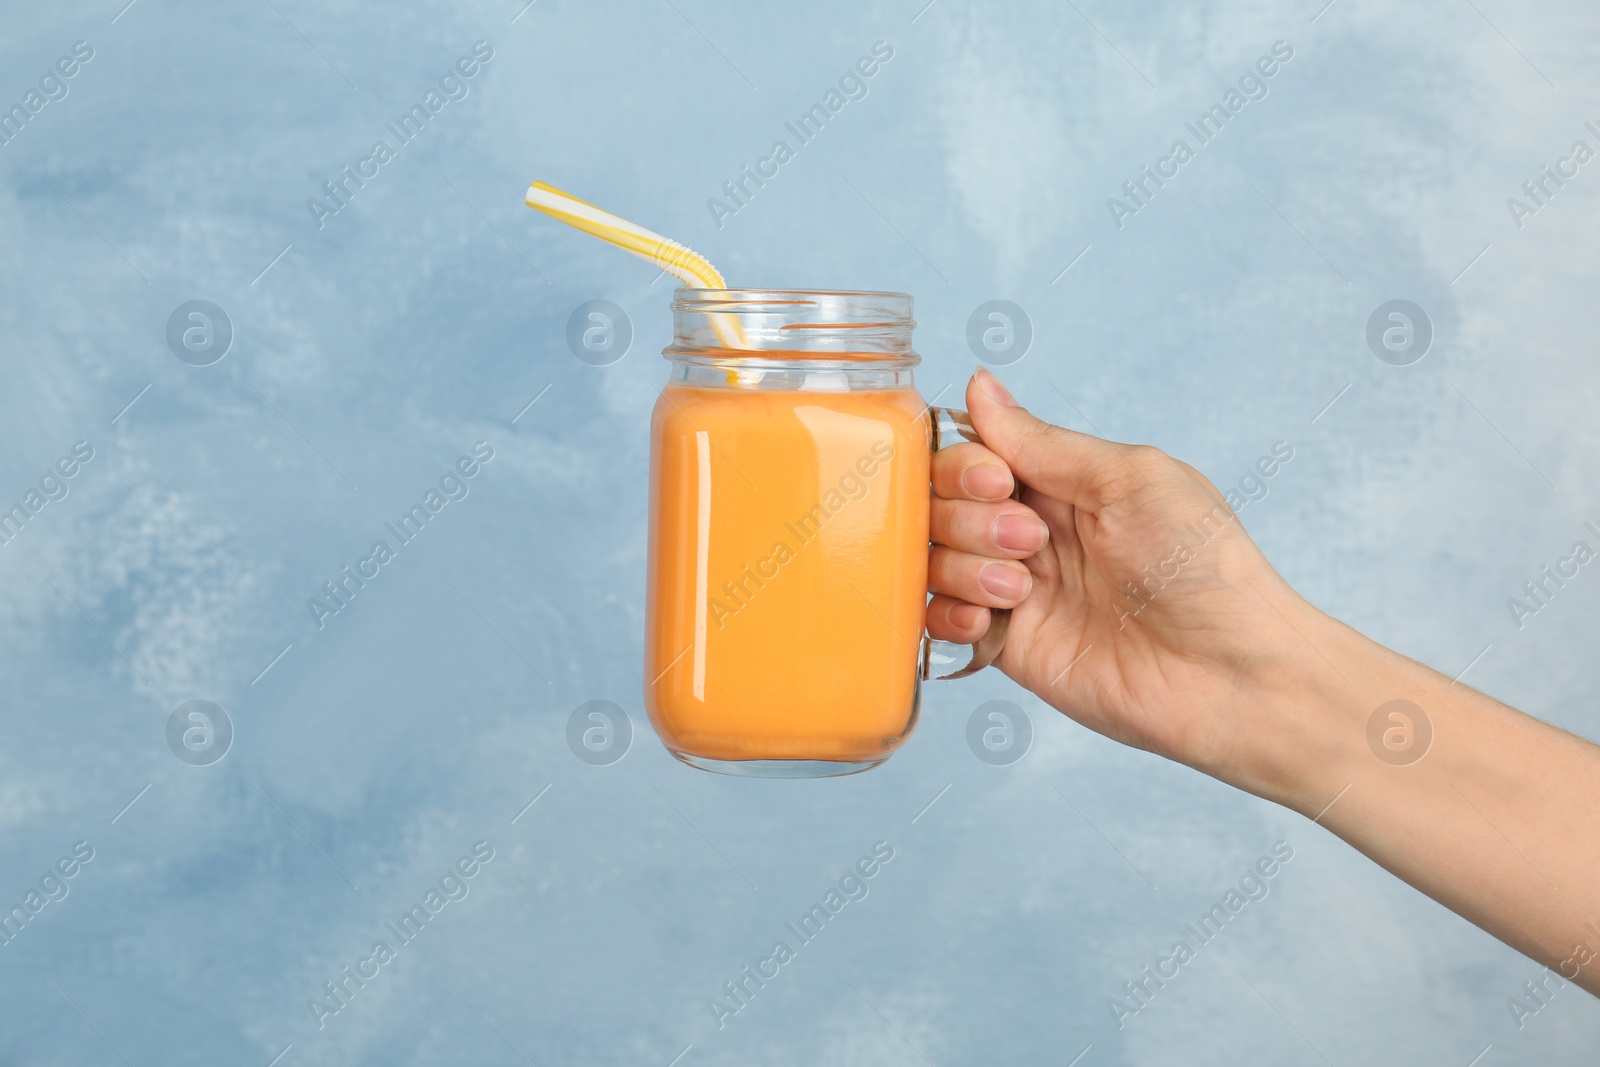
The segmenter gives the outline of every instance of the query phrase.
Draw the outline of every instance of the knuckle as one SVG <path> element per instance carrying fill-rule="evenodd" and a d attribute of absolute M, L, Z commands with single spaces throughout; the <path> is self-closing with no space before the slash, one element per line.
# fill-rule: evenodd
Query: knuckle
<path fill-rule="evenodd" d="M 1201 471 L 1185 461 L 1179 460 L 1174 460 L 1178 468 L 1187 476 L 1191 483 L 1191 487 L 1207 500 L 1213 503 L 1225 503 L 1225 499 L 1222 493 L 1210 479 Z"/>
<path fill-rule="evenodd" d="M 1139 492 L 1170 481 L 1175 468 L 1173 460 L 1159 448 L 1143 444 L 1118 446 L 1119 459 L 1105 466 L 1099 486 L 1102 496 L 1109 501 L 1127 498 Z"/>
<path fill-rule="evenodd" d="M 960 548 L 966 547 L 972 540 L 974 531 L 980 527 L 982 514 L 986 511 L 986 505 L 977 501 L 960 500 L 951 502 L 949 513 L 949 542 L 953 547 Z"/>
<path fill-rule="evenodd" d="M 1154 446 L 1146 444 L 1136 444 L 1130 446 L 1125 450 L 1131 461 L 1143 471 L 1149 474 L 1159 473 L 1169 468 L 1173 461 L 1165 452 Z"/>

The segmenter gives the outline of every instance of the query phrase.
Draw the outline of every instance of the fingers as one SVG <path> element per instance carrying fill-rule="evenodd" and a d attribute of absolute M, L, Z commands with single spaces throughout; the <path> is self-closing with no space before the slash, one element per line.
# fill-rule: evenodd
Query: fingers
<path fill-rule="evenodd" d="M 935 452 L 932 462 L 932 482 L 935 495 L 951 500 L 998 501 L 1010 497 L 1015 485 L 1011 470 L 996 454 L 981 444 L 962 442 Z"/>
<path fill-rule="evenodd" d="M 1010 608 L 1025 599 L 1032 587 L 1032 575 L 1022 563 L 1011 560 L 991 559 L 936 544 L 930 549 L 928 575 L 929 590 L 979 606 L 994 608 Z"/>
<path fill-rule="evenodd" d="M 988 503 L 965 500 L 949 500 L 936 497 L 931 501 L 930 522 L 931 541 L 966 552 L 984 556 L 1015 559 L 1026 558 L 1041 549 L 1049 540 L 1049 528 L 1030 508 L 1018 502 Z"/>
<path fill-rule="evenodd" d="M 990 613 L 989 609 L 946 596 L 936 595 L 929 602 L 926 614 L 926 625 L 929 634 L 933 639 L 970 645 L 980 639 L 987 630 L 990 622 Z"/>
<path fill-rule="evenodd" d="M 986 368 L 980 368 L 967 387 L 966 398 L 969 413 L 986 446 L 1007 463 L 1023 483 L 1089 512 L 1096 511 L 1150 480 L 1144 467 L 1134 461 L 1152 450 L 1132 448 L 1046 423 L 1027 412 Z"/>
<path fill-rule="evenodd" d="M 1033 579 L 1025 567 L 1015 561 L 1033 555 L 1049 541 L 1049 528 L 1030 508 L 1009 499 L 1016 482 L 1003 460 L 980 444 L 963 442 L 937 452 L 933 458 L 930 527 L 929 589 L 935 594 L 927 606 L 927 629 L 934 639 L 967 644 L 977 642 L 990 627 L 990 608 L 1014 606 L 1030 592 Z"/>

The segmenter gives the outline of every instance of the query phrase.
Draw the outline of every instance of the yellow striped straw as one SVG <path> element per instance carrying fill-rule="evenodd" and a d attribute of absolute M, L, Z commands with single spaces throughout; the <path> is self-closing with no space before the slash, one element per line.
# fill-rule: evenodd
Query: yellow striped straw
<path fill-rule="evenodd" d="M 726 285 L 721 273 L 704 257 L 683 245 L 579 199 L 542 181 L 534 181 L 528 188 L 524 201 L 527 205 L 561 222 L 590 234 L 651 263 L 691 287 L 705 289 L 725 289 Z M 730 316 L 710 313 L 711 326 L 725 348 L 746 349 L 750 347 L 737 322 Z"/>

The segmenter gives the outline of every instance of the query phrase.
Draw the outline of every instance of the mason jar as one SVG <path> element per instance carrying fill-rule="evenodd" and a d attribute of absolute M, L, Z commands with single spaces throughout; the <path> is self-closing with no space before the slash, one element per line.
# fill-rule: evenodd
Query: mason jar
<path fill-rule="evenodd" d="M 915 724 L 929 655 L 924 632 L 929 541 L 930 452 L 939 428 L 914 383 L 912 298 L 900 293 L 677 289 L 669 374 L 652 418 L 644 695 L 650 720 L 665 746 L 681 761 L 706 770 L 756 777 L 807 778 L 856 773 L 880 764 L 908 738 Z"/>

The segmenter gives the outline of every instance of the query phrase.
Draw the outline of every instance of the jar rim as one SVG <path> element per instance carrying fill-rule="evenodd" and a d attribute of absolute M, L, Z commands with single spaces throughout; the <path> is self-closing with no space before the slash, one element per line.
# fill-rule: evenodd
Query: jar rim
<path fill-rule="evenodd" d="M 920 361 L 911 344 L 914 327 L 912 295 L 900 292 L 809 289 L 696 288 L 678 287 L 673 296 L 674 337 L 663 353 L 670 359 L 708 358 L 721 362 L 731 360 L 829 362 L 912 365 Z M 747 343 L 732 349 L 727 343 L 731 332 Z"/>

